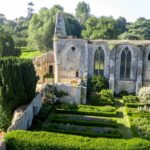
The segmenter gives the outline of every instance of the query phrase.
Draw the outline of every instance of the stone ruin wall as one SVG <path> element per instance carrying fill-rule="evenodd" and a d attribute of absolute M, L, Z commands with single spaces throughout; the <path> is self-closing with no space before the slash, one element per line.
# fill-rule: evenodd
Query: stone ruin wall
<path fill-rule="evenodd" d="M 29 128 L 32 124 L 32 119 L 33 121 L 34 116 L 38 114 L 42 106 L 43 100 L 44 96 L 45 98 L 45 94 L 47 87 L 48 86 L 44 86 L 39 94 L 37 94 L 30 104 L 26 106 L 22 106 L 19 108 L 15 110 L 11 125 L 8 129 L 7 131 L 17 130 L 21 129 L 19 130 L 25 130 Z"/>
<path fill-rule="evenodd" d="M 68 94 L 68 95 L 61 97 L 60 100 L 62 102 L 66 102 L 72 104 L 78 104 L 76 105 L 81 104 L 86 104 L 86 87 L 80 86 L 75 86 L 67 84 L 58 83 L 54 85 L 58 91 L 62 91 Z"/>
<path fill-rule="evenodd" d="M 75 83 L 80 84 L 82 79 L 85 81 L 87 78 L 87 74 L 88 68 L 87 70 L 88 57 L 86 41 L 81 39 L 63 39 L 61 40 L 55 41 L 55 48 L 54 52 L 55 60 L 55 83 L 59 83 L 70 84 Z"/>
<path fill-rule="evenodd" d="M 55 71 L 54 64 L 54 55 L 53 51 L 49 51 L 51 52 L 48 52 L 39 57 L 37 57 L 33 59 L 33 64 L 34 64 L 37 76 L 39 76 L 39 80 L 38 83 L 40 83 L 53 82 L 53 79 L 52 80 L 48 81 L 50 80 L 46 81 L 46 78 L 44 78 L 45 75 L 49 75 L 53 78 L 54 75 L 54 69 Z"/>

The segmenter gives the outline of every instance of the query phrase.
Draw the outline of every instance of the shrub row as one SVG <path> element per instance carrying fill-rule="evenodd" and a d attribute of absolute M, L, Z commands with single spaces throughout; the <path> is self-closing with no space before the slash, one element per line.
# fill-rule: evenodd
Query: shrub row
<path fill-rule="evenodd" d="M 51 128 L 49 125 L 49 128 L 46 128 L 46 131 L 49 131 L 59 133 L 69 134 L 74 135 L 78 135 L 86 137 L 91 137 L 95 138 L 99 137 L 112 138 L 121 138 L 121 135 L 118 131 L 114 132 L 113 131 L 110 133 L 99 133 L 89 132 L 83 131 L 69 130 L 57 129 Z"/>
<path fill-rule="evenodd" d="M 11 57 L 7 57 L 9 58 L 1 58 L 0 61 L 0 103 L 1 111 L 0 118 L 0 129 L 5 130 L 7 129 L 10 124 L 14 110 L 22 105 L 25 105 L 29 103 L 34 98 L 35 94 L 37 79 L 35 70 L 32 60 L 15 58 Z"/>
<path fill-rule="evenodd" d="M 127 96 L 123 96 L 123 99 L 124 103 L 135 103 L 139 102 L 139 100 L 137 96 L 129 95 Z"/>
<path fill-rule="evenodd" d="M 146 150 L 150 149 L 150 142 L 146 140 L 138 138 L 129 139 L 129 140 L 122 139 L 118 139 L 98 138 L 91 138 L 79 136 L 62 134 L 58 133 L 44 132 L 39 132 L 19 131 L 13 131 L 7 134 L 6 133 L 5 139 L 7 147 L 7 150 L 56 150 L 105 150 L 142 150 Z"/>
<path fill-rule="evenodd" d="M 71 124 L 85 126 L 89 126 L 104 127 L 108 127 L 117 128 L 118 126 L 118 125 L 114 123 L 100 122 L 93 121 L 89 121 L 79 120 L 81 121 L 76 120 L 72 120 L 58 119 L 52 119 L 51 121 L 55 123 L 58 123 Z"/>
<path fill-rule="evenodd" d="M 109 106 L 98 106 L 84 105 L 75 105 L 64 103 L 63 103 L 59 106 L 57 107 L 61 109 L 73 110 L 76 111 L 74 110 L 79 111 L 83 111 L 81 112 L 85 111 L 88 112 L 86 111 L 91 112 L 113 112 L 117 109 L 116 108 L 108 105 Z"/>
<path fill-rule="evenodd" d="M 126 103 L 125 106 L 128 107 L 134 108 L 146 106 L 150 106 L 150 104 L 138 103 Z"/>
<path fill-rule="evenodd" d="M 84 112 L 86 111 L 83 112 L 71 110 L 68 110 L 58 109 L 57 108 L 56 113 L 70 114 L 76 114 L 83 115 L 87 115 L 94 116 L 92 115 L 97 116 L 111 117 L 116 117 L 117 115 L 117 113 L 115 112 Z"/>
<path fill-rule="evenodd" d="M 137 108 L 130 107 L 126 108 L 126 111 L 129 116 L 134 116 L 132 115 L 141 116 L 150 116 L 150 113 L 146 112 L 142 112 L 139 110 L 138 109 L 138 108 Z"/>

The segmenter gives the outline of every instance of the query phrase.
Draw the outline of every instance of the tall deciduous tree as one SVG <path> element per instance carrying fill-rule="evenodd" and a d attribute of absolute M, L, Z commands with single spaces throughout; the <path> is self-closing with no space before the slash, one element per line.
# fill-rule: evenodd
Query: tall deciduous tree
<path fill-rule="evenodd" d="M 4 14 L 0 14 L 0 24 L 4 24 L 4 23 L 6 20 L 6 18 Z"/>
<path fill-rule="evenodd" d="M 40 10 L 38 14 L 34 14 L 32 18 L 29 23 L 28 34 L 28 41 L 29 46 L 35 49 L 38 49 L 42 51 L 47 51 L 53 48 L 53 38 L 55 25 L 56 15 L 59 12 L 63 12 L 63 7 L 62 7 L 59 5 L 54 5 L 51 9 L 43 8 Z"/>
<path fill-rule="evenodd" d="M 65 13 L 65 24 L 67 35 L 70 36 L 70 35 L 73 36 L 80 38 L 81 37 L 81 33 L 82 27 L 79 22 L 78 22 L 74 16 L 68 13 Z"/>
<path fill-rule="evenodd" d="M 119 36 L 120 39 L 131 39 L 135 40 L 139 39 L 137 40 L 142 40 L 147 39 L 145 40 L 150 40 L 150 20 L 148 19 L 142 18 L 137 19 L 134 23 L 129 24 L 127 28 L 128 28 L 128 31 L 124 33 Z"/>
<path fill-rule="evenodd" d="M 89 17 L 87 21 L 85 23 L 85 28 L 82 32 L 82 37 L 88 39 L 115 39 L 117 36 L 118 30 L 117 32 L 117 28 L 116 21 L 112 18 L 114 17 L 104 17 L 104 16 L 100 18 L 97 18 L 93 16 L 92 16 L 90 17 Z"/>
<path fill-rule="evenodd" d="M 28 3 L 27 14 L 27 18 L 29 18 L 29 20 L 32 16 L 34 12 L 33 6 L 35 5 L 31 2 Z"/>
<path fill-rule="evenodd" d="M 14 42 L 11 36 L 4 33 L 1 33 L 0 38 L 0 57 L 9 56 L 18 56 L 20 53 L 19 49 L 16 49 L 14 43 Z"/>
<path fill-rule="evenodd" d="M 88 18 L 90 14 L 90 8 L 89 4 L 88 4 L 83 1 L 81 2 L 79 2 L 75 10 L 76 11 L 75 14 L 76 17 L 81 24 L 84 24 L 85 22 Z"/>

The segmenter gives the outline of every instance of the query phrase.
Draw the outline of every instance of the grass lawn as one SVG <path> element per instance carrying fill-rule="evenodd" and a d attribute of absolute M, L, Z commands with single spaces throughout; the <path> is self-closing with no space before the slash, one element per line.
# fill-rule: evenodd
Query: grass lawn
<path fill-rule="evenodd" d="M 21 48 L 21 53 L 20 58 L 26 58 L 33 59 L 33 58 L 43 55 L 41 54 L 43 53 L 38 50 L 33 50 L 26 48 L 22 47 L 24 48 Z"/>

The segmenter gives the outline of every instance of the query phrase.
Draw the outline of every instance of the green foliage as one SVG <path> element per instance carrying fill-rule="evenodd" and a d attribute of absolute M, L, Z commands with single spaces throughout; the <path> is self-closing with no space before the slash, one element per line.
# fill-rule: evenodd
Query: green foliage
<path fill-rule="evenodd" d="M 55 96 L 61 98 L 59 97 L 68 96 L 68 93 L 64 91 L 60 90 L 57 90 L 55 87 L 54 92 L 54 94 Z"/>
<path fill-rule="evenodd" d="M 112 91 L 110 90 L 106 90 L 108 89 L 104 90 L 106 89 L 102 90 L 101 90 L 100 94 L 101 100 L 102 105 L 104 103 L 105 104 L 112 105 L 114 101 L 114 97 Z"/>
<path fill-rule="evenodd" d="M 21 47 L 20 50 L 21 48 L 21 53 L 20 58 L 34 59 L 32 58 L 34 58 L 42 55 L 41 51 L 32 49 L 27 47 Z"/>
<path fill-rule="evenodd" d="M 87 86 L 87 96 L 89 99 L 91 95 L 99 92 L 103 89 L 107 89 L 108 87 L 108 81 L 105 77 L 101 76 L 93 76 L 93 77 L 88 79 Z"/>
<path fill-rule="evenodd" d="M 49 131 L 61 133 L 71 134 L 84 136 L 89 137 L 104 137 L 115 138 L 119 138 L 121 137 L 120 133 L 115 129 L 107 131 L 109 132 L 106 131 L 98 133 L 92 132 L 88 130 L 93 128 L 90 126 L 86 126 L 86 129 L 84 131 L 80 131 L 75 128 L 79 127 L 75 125 L 70 125 L 70 124 L 66 127 L 67 126 L 63 124 L 59 125 L 61 124 L 48 124 L 42 128 L 45 131 Z"/>
<path fill-rule="evenodd" d="M 121 149 L 128 150 L 132 150 L 134 149 L 139 150 L 144 149 L 142 150 L 150 149 L 150 143 L 149 141 L 138 138 L 130 139 L 129 140 L 123 139 L 118 139 L 98 138 L 93 138 L 83 137 L 79 136 L 62 134 L 58 133 L 46 132 L 38 132 L 20 131 L 13 131 L 6 134 L 5 139 L 7 147 L 8 150 L 23 150 L 28 149 L 36 150 L 40 149 L 45 150 L 51 149 L 52 150 L 80 150 L 78 149 L 85 150 L 101 150 L 110 150 L 108 149 L 114 150 Z"/>
<path fill-rule="evenodd" d="M 137 107 L 150 106 L 150 104 L 138 103 L 126 103 L 126 105 L 125 103 L 126 107 L 137 108 Z"/>
<path fill-rule="evenodd" d="M 30 128 L 30 130 L 41 130 L 42 129 L 42 125 L 43 123 L 47 118 L 52 111 L 53 110 L 53 106 L 52 105 L 48 103 L 44 103 L 40 111 L 37 116 L 35 116 L 33 120 L 32 125 Z"/>
<path fill-rule="evenodd" d="M 148 117 L 130 117 L 131 127 L 133 134 L 135 137 L 139 137 L 145 139 L 150 140 L 150 116 Z"/>
<path fill-rule="evenodd" d="M 63 12 L 63 8 L 59 5 L 54 5 L 51 9 L 43 8 L 40 10 L 38 14 L 34 14 L 31 19 L 29 23 L 28 34 L 28 43 L 29 47 L 31 47 L 35 49 L 37 49 L 41 51 L 47 51 L 53 48 L 53 39 L 55 24 L 56 18 L 56 14 L 59 12 Z"/>
<path fill-rule="evenodd" d="M 91 101 L 90 102 L 91 104 L 96 106 L 101 105 L 113 105 L 114 103 L 114 97 L 112 91 L 107 89 L 103 89 L 105 90 L 102 90 L 98 93 L 93 94 L 91 97 Z"/>
<path fill-rule="evenodd" d="M 74 16 L 68 13 L 65 13 L 65 23 L 66 31 L 68 36 L 75 36 L 79 38 L 81 37 L 81 32 L 82 28 L 78 21 L 74 18 Z"/>
<path fill-rule="evenodd" d="M 122 90 L 121 92 L 117 94 L 115 93 L 116 98 L 117 97 L 121 97 L 122 98 L 124 96 L 133 95 L 134 97 L 135 93 L 130 93 L 126 91 Z"/>
<path fill-rule="evenodd" d="M 111 117 L 116 116 L 116 108 L 111 106 L 104 106 L 102 107 L 98 106 L 82 105 L 77 105 L 79 106 L 74 105 L 70 105 L 66 104 L 68 105 L 62 105 L 59 107 L 60 108 L 55 111 L 59 113 L 64 113 L 69 114 L 67 113 L 76 114 L 90 115 L 101 116 L 109 116 Z"/>
<path fill-rule="evenodd" d="M 134 23 L 132 23 L 127 26 L 128 30 L 128 31 L 120 35 L 119 38 L 122 39 L 137 40 L 145 40 L 143 39 L 149 40 L 150 38 L 150 20 L 148 19 L 142 18 L 137 19 Z"/>
<path fill-rule="evenodd" d="M 12 35 L 13 38 L 15 43 L 15 46 L 19 47 L 22 46 L 20 47 L 25 46 L 27 46 L 27 32 L 29 21 L 28 19 L 23 17 L 20 17 L 14 20 L 7 20 L 7 23 L 4 23 L 0 28 L 0 30 L 8 34 L 8 35 Z"/>
<path fill-rule="evenodd" d="M 103 127 L 108 127 L 117 128 L 117 124 L 113 123 L 101 122 L 93 121 L 89 121 L 79 120 L 81 121 L 76 120 L 72 120 L 58 119 L 52 119 L 51 121 L 54 123 L 59 123 L 68 124 L 72 124 L 82 126 L 88 126 Z"/>
<path fill-rule="evenodd" d="M 117 25 L 115 20 L 111 17 L 104 17 L 104 16 L 100 18 L 97 18 L 93 16 L 89 17 L 87 21 L 85 23 L 85 28 L 82 32 L 82 37 L 86 39 L 116 39 L 118 35 Z"/>
<path fill-rule="evenodd" d="M 34 66 L 31 60 L 15 58 L 11 57 L 9 58 L 4 58 L 0 59 L 0 104 L 2 111 L 8 118 L 12 117 L 12 115 L 15 109 L 22 105 L 29 103 L 34 97 L 35 96 L 35 92 L 37 80 L 36 73 L 34 67 Z M 3 126 L 5 126 L 4 130 L 5 129 L 8 127 L 8 126 L 7 122 L 4 121 L 6 120 L 0 120 L 3 121 Z"/>
<path fill-rule="evenodd" d="M 16 48 L 15 49 L 14 42 L 11 36 L 10 36 L 5 33 L 1 33 L 0 38 L 0 57 L 9 56 L 16 56 L 20 55 L 20 50 Z"/>
<path fill-rule="evenodd" d="M 88 4 L 83 1 L 81 2 L 79 2 L 75 10 L 75 15 L 78 20 L 80 23 L 80 24 L 84 24 L 86 20 L 87 20 L 90 15 L 90 8 L 89 4 Z"/>
<path fill-rule="evenodd" d="M 118 35 L 119 35 L 125 32 L 126 31 L 127 31 L 126 25 L 127 27 L 127 22 L 125 18 L 123 17 L 119 17 L 116 21 L 117 31 L 118 29 Z"/>
<path fill-rule="evenodd" d="M 139 102 L 139 100 L 137 96 L 129 95 L 127 96 L 123 96 L 123 99 L 124 103 L 135 103 Z"/>

